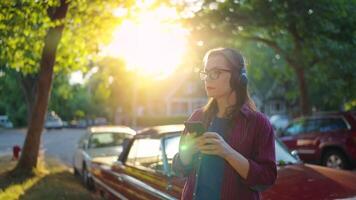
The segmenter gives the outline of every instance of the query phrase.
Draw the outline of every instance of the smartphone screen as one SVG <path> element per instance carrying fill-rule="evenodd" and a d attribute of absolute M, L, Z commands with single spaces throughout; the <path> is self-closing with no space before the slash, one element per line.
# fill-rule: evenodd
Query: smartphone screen
<path fill-rule="evenodd" d="M 202 134 L 206 132 L 205 128 L 202 122 L 198 121 L 194 122 L 194 121 L 190 122 L 186 122 L 184 123 L 187 131 L 191 134 L 195 134 L 197 137 L 202 135 Z"/>

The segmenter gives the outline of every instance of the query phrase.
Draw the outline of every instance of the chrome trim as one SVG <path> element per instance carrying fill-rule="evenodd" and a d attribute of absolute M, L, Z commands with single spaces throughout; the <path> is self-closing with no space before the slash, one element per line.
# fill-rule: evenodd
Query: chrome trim
<path fill-rule="evenodd" d="M 86 161 L 91 159 L 90 155 L 88 154 L 89 153 L 83 150 L 82 152 L 83 156 L 84 159 L 83 159 L 86 163 Z"/>
<path fill-rule="evenodd" d="M 109 171 L 108 172 L 116 176 L 119 181 L 125 182 L 129 182 L 129 184 L 131 184 L 143 189 L 152 195 L 157 197 L 161 199 L 168 200 L 177 200 L 177 199 L 156 189 L 149 185 L 133 177 L 129 176 L 125 174 L 120 174 L 115 172 Z"/>
<path fill-rule="evenodd" d="M 177 199 L 156 189 L 145 183 L 133 177 L 123 174 L 121 177 L 126 181 L 130 182 L 132 184 L 144 189 L 149 193 L 161 199 L 168 200 L 177 200 Z"/>
<path fill-rule="evenodd" d="M 128 200 L 128 198 L 127 198 L 113 189 L 108 186 L 104 183 L 98 179 L 94 177 L 93 178 L 93 179 L 95 182 L 99 184 L 115 196 L 119 198 L 120 199 L 124 200 Z"/>
<path fill-rule="evenodd" d="M 344 116 L 341 116 L 342 120 L 344 121 L 346 125 L 348 130 L 351 130 L 351 126 Z"/>
<path fill-rule="evenodd" d="M 300 154 L 314 154 L 315 152 L 315 150 L 307 149 L 300 149 L 296 151 Z"/>
<path fill-rule="evenodd" d="M 105 165 L 100 165 L 100 169 L 105 170 L 107 171 L 111 169 L 111 166 L 106 165 L 104 164 Z"/>

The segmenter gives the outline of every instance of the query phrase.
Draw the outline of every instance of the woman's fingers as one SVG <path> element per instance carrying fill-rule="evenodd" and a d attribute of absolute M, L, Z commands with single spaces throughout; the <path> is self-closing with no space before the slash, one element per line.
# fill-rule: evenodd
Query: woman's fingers
<path fill-rule="evenodd" d="M 201 153 L 211 155 L 219 155 L 221 154 L 221 150 L 222 146 L 223 145 L 221 140 L 215 137 L 202 137 L 198 139 L 197 139 L 196 143 L 198 148 Z"/>
<path fill-rule="evenodd" d="M 217 133 L 215 132 L 207 132 L 205 133 L 204 133 L 202 137 L 207 138 L 217 138 L 218 139 L 222 137 Z"/>
<path fill-rule="evenodd" d="M 215 155 L 220 155 L 219 151 L 220 153 L 220 151 L 218 146 L 216 145 L 205 145 L 201 147 L 200 152 L 204 154 Z"/>
<path fill-rule="evenodd" d="M 208 150 L 206 151 L 201 151 L 201 153 L 209 155 L 219 155 L 218 151 L 216 150 Z"/>
<path fill-rule="evenodd" d="M 209 145 L 204 145 L 198 146 L 198 147 L 200 151 L 205 150 L 213 150 L 217 148 L 216 145 L 215 145 L 207 144 Z"/>
<path fill-rule="evenodd" d="M 220 143 L 220 140 L 219 140 L 215 138 L 200 138 L 196 140 L 196 144 L 199 145 L 213 144 L 217 144 Z"/>
<path fill-rule="evenodd" d="M 199 151 L 202 153 L 212 155 L 220 155 L 221 150 L 223 143 L 222 137 L 217 133 L 215 132 L 207 132 L 202 135 L 203 136 L 197 137 L 192 136 L 194 135 L 186 135 L 184 139 L 185 139 L 183 143 L 187 146 L 185 147 L 189 147 L 191 148 L 186 148 L 187 150 L 189 149 L 190 153 L 197 152 L 195 151 Z"/>

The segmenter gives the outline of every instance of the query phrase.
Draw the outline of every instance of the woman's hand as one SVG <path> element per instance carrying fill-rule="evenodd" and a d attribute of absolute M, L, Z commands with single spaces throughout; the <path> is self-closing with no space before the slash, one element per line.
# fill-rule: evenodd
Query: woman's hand
<path fill-rule="evenodd" d="M 180 159 L 184 165 L 189 165 L 192 160 L 194 154 L 198 152 L 198 150 L 196 146 L 196 139 L 195 134 L 189 134 L 181 136 L 180 144 L 179 147 Z"/>
<path fill-rule="evenodd" d="M 207 132 L 203 134 L 203 135 L 196 139 L 196 144 L 201 153 L 212 155 L 216 155 L 226 159 L 229 154 L 231 153 L 232 149 L 218 133 L 214 132 Z"/>
<path fill-rule="evenodd" d="M 238 152 L 233 149 L 229 144 L 227 144 L 221 136 L 215 132 L 207 132 L 202 136 L 198 138 L 197 139 L 196 144 L 198 148 L 201 152 L 205 154 L 216 155 L 221 157 L 225 159 L 244 179 L 246 179 L 248 174 L 249 168 L 249 161 L 242 155 Z"/>

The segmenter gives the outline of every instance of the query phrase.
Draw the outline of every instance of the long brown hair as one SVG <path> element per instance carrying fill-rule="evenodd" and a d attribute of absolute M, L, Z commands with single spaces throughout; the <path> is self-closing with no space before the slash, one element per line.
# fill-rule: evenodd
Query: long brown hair
<path fill-rule="evenodd" d="M 230 81 L 231 87 L 235 91 L 236 99 L 236 103 L 233 105 L 227 108 L 226 116 L 224 117 L 228 118 L 229 122 L 228 132 L 232 130 L 237 116 L 239 115 L 240 110 L 244 104 L 247 104 L 248 108 L 254 111 L 257 109 L 254 102 L 251 98 L 248 91 L 247 85 L 241 83 L 238 78 L 233 77 L 240 77 L 240 73 L 241 69 L 245 67 L 245 62 L 243 57 L 241 53 L 233 49 L 229 48 L 218 48 L 209 50 L 205 55 L 203 63 L 205 67 L 210 57 L 219 55 L 224 57 L 232 66 L 232 70 L 231 79 L 235 79 Z M 203 108 L 203 123 L 207 128 L 210 124 L 210 123 L 218 111 L 217 103 L 215 99 L 211 98 L 208 102 Z"/>

